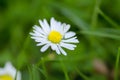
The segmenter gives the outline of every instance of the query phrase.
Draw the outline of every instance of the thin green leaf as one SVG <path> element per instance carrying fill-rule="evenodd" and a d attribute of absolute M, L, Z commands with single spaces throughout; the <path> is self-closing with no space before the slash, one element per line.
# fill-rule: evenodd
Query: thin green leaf
<path fill-rule="evenodd" d="M 104 32 L 96 31 L 81 31 L 82 34 L 93 35 L 93 36 L 104 37 L 113 39 L 120 40 L 120 36 L 119 35 L 109 34 Z"/>
<path fill-rule="evenodd" d="M 115 72 L 115 79 L 113 80 L 118 80 L 118 76 L 119 68 L 118 69 L 119 65 L 120 55 L 120 49 L 119 47 L 118 52 L 116 59 Z"/>
<path fill-rule="evenodd" d="M 81 77 L 85 80 L 89 80 L 90 79 L 86 76 L 81 72 L 80 72 L 78 68 L 76 68 L 76 70 Z"/>
<path fill-rule="evenodd" d="M 98 15 L 98 9 L 100 5 L 101 1 L 102 0 L 95 0 L 95 4 L 93 13 L 92 18 L 91 27 L 92 25 L 92 30 L 96 28 Z"/>
<path fill-rule="evenodd" d="M 120 28 L 120 25 L 119 25 L 110 18 L 105 14 L 104 13 L 102 10 L 98 9 L 100 15 L 104 17 L 104 19 L 106 19 L 112 26 L 113 24 L 113 27 L 117 28 L 115 29 L 120 29 L 119 26 Z"/>
<path fill-rule="evenodd" d="M 65 77 L 65 80 L 70 80 L 66 69 L 64 64 L 62 60 L 60 59 L 61 66 L 62 66 Z"/>

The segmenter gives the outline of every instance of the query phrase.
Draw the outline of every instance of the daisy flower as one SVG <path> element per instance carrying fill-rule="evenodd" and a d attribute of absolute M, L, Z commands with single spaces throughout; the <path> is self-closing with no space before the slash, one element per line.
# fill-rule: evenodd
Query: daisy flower
<path fill-rule="evenodd" d="M 56 51 L 57 54 L 61 54 L 62 53 L 63 55 L 67 55 L 67 53 L 62 49 L 65 48 L 70 50 L 74 50 L 76 46 L 77 45 L 71 43 L 75 43 L 79 43 L 79 42 L 76 36 L 75 35 L 77 34 L 73 33 L 75 32 L 69 31 L 70 27 L 70 25 L 65 23 L 60 23 L 62 22 L 57 21 L 53 18 L 51 18 L 50 22 L 50 26 L 45 18 L 42 22 L 42 20 L 39 20 L 40 26 L 34 25 L 33 30 L 34 28 L 33 32 L 30 33 L 32 39 L 33 39 L 37 42 L 38 42 L 37 46 L 43 46 L 40 50 L 41 52 L 45 52 L 49 47 L 54 51 Z"/>
<path fill-rule="evenodd" d="M 21 75 L 19 71 L 17 73 L 17 77 L 16 74 L 16 70 L 12 65 L 10 62 L 8 62 L 6 63 L 4 68 L 0 68 L 0 80 L 15 80 L 15 76 L 16 76 L 16 80 L 21 80 Z"/>

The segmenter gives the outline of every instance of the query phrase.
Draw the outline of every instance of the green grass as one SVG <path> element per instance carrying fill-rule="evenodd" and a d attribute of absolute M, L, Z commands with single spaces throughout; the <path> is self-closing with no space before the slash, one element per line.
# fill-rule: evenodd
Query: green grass
<path fill-rule="evenodd" d="M 120 18 L 120 8 L 119 10 L 120 4 L 120 0 L 116 0 L 112 1 L 108 0 L 57 0 L 0 0 L 0 67 L 4 66 L 5 62 L 10 61 L 11 61 L 18 71 L 19 70 L 22 74 L 22 80 L 97 80 L 108 80 L 110 79 L 115 80 L 119 80 L 120 78 L 120 73 L 117 71 L 120 71 L 119 61 L 120 53 Z M 33 25 L 39 25 L 39 24 L 38 20 L 46 18 L 49 21 L 51 17 L 53 17 L 57 20 L 62 22 L 63 23 L 67 23 L 71 25 L 71 27 L 70 31 L 75 31 L 80 43 L 78 43 L 76 48 L 74 51 L 70 51 L 66 49 L 64 50 L 67 52 L 67 56 L 61 55 L 57 55 L 54 51 L 53 53 L 50 49 L 44 53 L 40 52 L 40 47 L 36 46 L 36 42 L 30 38 L 30 34 L 29 34 L 33 29 Z M 93 61 L 97 59 L 102 60 L 109 73 L 106 75 L 100 71 L 96 71 L 96 68 Z"/>
<path fill-rule="evenodd" d="M 120 80 L 118 79 L 119 75 L 119 67 L 120 55 L 120 49 L 119 47 L 118 52 L 116 59 L 115 72 L 115 76 L 114 74 L 115 78 L 114 80 Z"/>

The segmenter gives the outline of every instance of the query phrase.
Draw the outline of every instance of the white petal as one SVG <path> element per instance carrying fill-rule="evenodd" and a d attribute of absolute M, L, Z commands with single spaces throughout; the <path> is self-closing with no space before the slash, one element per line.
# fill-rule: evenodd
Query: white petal
<path fill-rule="evenodd" d="M 30 33 L 30 35 L 37 37 L 48 38 L 46 36 L 41 34 L 37 32 L 38 33 Z"/>
<path fill-rule="evenodd" d="M 45 42 L 41 42 L 36 45 L 36 46 L 40 46 L 50 43 L 47 41 L 43 41 Z"/>
<path fill-rule="evenodd" d="M 44 22 L 43 23 L 40 19 L 39 22 L 42 28 L 47 35 L 48 33 L 47 29 L 48 30 L 49 30 L 48 26 L 45 25 Z"/>
<path fill-rule="evenodd" d="M 35 27 L 33 27 L 35 31 L 36 31 L 42 34 L 47 35 L 45 33 L 39 26 L 35 25 L 33 26 Z"/>
<path fill-rule="evenodd" d="M 60 54 L 60 51 L 57 45 L 56 49 L 56 53 L 59 54 Z"/>
<path fill-rule="evenodd" d="M 69 43 L 78 43 L 80 42 L 76 39 L 74 40 L 62 40 L 62 42 Z"/>
<path fill-rule="evenodd" d="M 64 27 L 59 21 L 58 23 L 58 30 L 56 30 L 62 34 L 60 35 L 64 35 Z"/>
<path fill-rule="evenodd" d="M 69 44 L 61 42 L 60 45 L 61 46 L 68 49 L 73 50 L 74 50 L 74 49 L 76 46 L 77 45 Z"/>
<path fill-rule="evenodd" d="M 65 34 L 65 38 L 70 38 L 76 35 L 75 34 L 75 33 L 71 31 L 66 33 Z"/>
<path fill-rule="evenodd" d="M 51 43 L 53 44 L 51 44 L 51 49 L 54 50 L 56 49 L 56 44 Z"/>
<path fill-rule="evenodd" d="M 57 26 L 56 23 L 55 19 L 52 17 L 50 21 L 51 30 L 55 30 Z"/>
<path fill-rule="evenodd" d="M 67 55 L 67 53 L 59 46 L 58 46 L 60 50 L 62 53 L 62 54 Z"/>
<path fill-rule="evenodd" d="M 41 52 L 44 52 L 49 48 L 50 44 L 48 44 L 44 45 L 41 49 Z"/>
<path fill-rule="evenodd" d="M 49 34 L 50 31 L 50 28 L 48 23 L 46 19 L 44 19 L 44 24 L 46 28 L 46 30 Z"/>
<path fill-rule="evenodd" d="M 66 39 L 67 40 L 62 40 L 62 42 L 71 43 L 79 43 L 78 39 L 75 39 L 78 37 L 72 37 L 74 38 Z"/>
<path fill-rule="evenodd" d="M 57 54 L 60 54 L 60 52 L 57 45 L 55 44 L 51 44 L 51 46 L 52 50 L 56 51 Z"/>
<path fill-rule="evenodd" d="M 20 80 L 21 80 L 21 74 L 18 70 L 17 74 L 17 78 L 15 79 Z"/>
<path fill-rule="evenodd" d="M 70 29 L 70 25 L 68 24 L 69 25 L 63 24 L 64 28 L 64 33 L 65 33 Z"/>
<path fill-rule="evenodd" d="M 32 31 L 35 33 L 32 33 L 38 36 L 43 36 L 41 35 L 45 36 L 45 34 L 43 34 L 35 30 Z"/>
<path fill-rule="evenodd" d="M 63 31 L 63 27 L 61 23 L 62 22 L 57 22 L 56 20 L 56 25 L 57 25 L 55 30 L 61 33 L 62 35 Z"/>
<path fill-rule="evenodd" d="M 40 46 L 45 45 L 45 43 L 39 43 L 35 46 Z"/>
<path fill-rule="evenodd" d="M 37 42 L 47 42 L 49 41 L 45 38 L 35 37 L 30 37 L 33 39 Z"/>

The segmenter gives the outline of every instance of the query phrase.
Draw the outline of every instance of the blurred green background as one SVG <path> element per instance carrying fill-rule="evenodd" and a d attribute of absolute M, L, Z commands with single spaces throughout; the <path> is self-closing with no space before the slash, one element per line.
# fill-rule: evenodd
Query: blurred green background
<path fill-rule="evenodd" d="M 118 47 L 120 46 L 120 0 L 0 0 L 0 66 L 4 65 L 6 61 L 11 61 L 16 68 L 21 71 L 22 75 L 22 80 L 114 80 L 115 68 L 116 59 L 118 51 Z M 36 43 L 30 37 L 29 32 L 32 31 L 32 27 L 36 24 L 39 25 L 39 24 L 38 20 L 46 18 L 49 21 L 51 17 L 53 17 L 57 20 L 71 25 L 71 30 L 77 33 L 77 36 L 80 42 L 81 43 L 77 44 L 77 48 L 73 51 L 65 50 L 69 54 L 66 56 L 62 55 L 58 55 L 55 53 L 49 53 L 49 51 L 44 52 L 46 53 L 41 53 L 40 51 L 40 47 L 36 47 Z M 120 72 L 120 66 L 118 70 Z M 119 77 L 120 73 L 118 73 Z"/>

